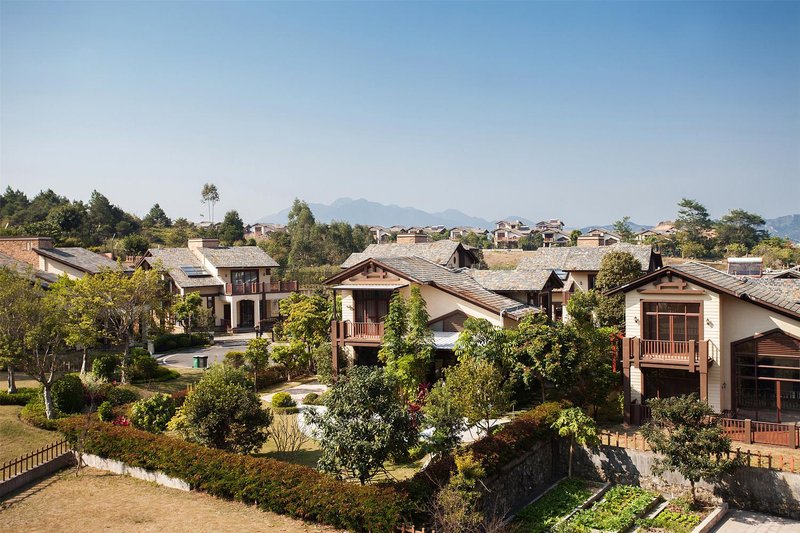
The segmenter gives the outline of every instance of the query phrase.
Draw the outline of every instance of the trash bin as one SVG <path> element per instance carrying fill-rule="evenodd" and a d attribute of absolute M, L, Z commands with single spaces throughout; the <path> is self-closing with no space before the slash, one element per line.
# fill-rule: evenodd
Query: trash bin
<path fill-rule="evenodd" d="M 202 355 L 194 355 L 193 358 L 193 368 L 203 369 L 207 368 L 207 364 L 208 356 Z"/>

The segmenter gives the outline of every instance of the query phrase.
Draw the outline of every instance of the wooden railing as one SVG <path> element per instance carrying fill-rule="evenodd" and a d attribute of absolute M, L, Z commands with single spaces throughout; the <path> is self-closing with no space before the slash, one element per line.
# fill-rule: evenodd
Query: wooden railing
<path fill-rule="evenodd" d="M 291 292 L 299 290 L 299 283 L 296 281 L 272 281 L 268 282 L 228 283 L 225 284 L 225 295 L 237 295 L 256 294 L 278 292 Z"/>
<path fill-rule="evenodd" d="M 681 359 L 687 359 L 691 356 L 697 356 L 697 349 L 690 349 L 690 341 L 674 341 L 652 340 L 642 339 L 642 348 L 641 352 L 642 356 L 663 359 L 668 359 L 672 358 Z"/>
<path fill-rule="evenodd" d="M 384 323 L 356 322 L 345 322 L 344 337 L 347 338 L 356 338 L 380 340 L 383 336 L 384 330 Z"/>
<path fill-rule="evenodd" d="M 60 440 L 48 446 L 34 451 L 13 460 L 8 461 L 2 464 L 0 477 L 0 481 L 5 481 L 23 473 L 51 460 L 56 458 L 69 451 L 69 446 L 66 440 Z"/>
<path fill-rule="evenodd" d="M 710 364 L 709 353 L 710 348 L 708 340 L 669 341 L 643 339 L 636 337 L 627 337 L 622 340 L 623 366 L 660 366 L 668 368 L 686 368 L 691 372 L 698 371 L 702 373 L 706 373 Z"/>

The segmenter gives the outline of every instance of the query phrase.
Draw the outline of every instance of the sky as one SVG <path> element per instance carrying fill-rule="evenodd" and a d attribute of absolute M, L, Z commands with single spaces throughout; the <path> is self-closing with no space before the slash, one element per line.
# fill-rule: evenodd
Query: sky
<path fill-rule="evenodd" d="M 125 209 L 143 215 L 156 201 L 172 216 L 201 220 L 200 190 L 204 182 L 215 182 L 221 195 L 216 214 L 235 208 L 247 223 L 288 206 L 295 197 L 324 204 L 346 196 L 436 211 L 452 208 L 490 219 L 513 214 L 531 219 L 562 218 L 570 227 L 606 223 L 628 215 L 641 224 L 673 218 L 680 197 L 698 198 L 717 217 L 734 207 L 772 217 L 800 212 L 800 2 L 134 2 L 2 2 L 0 6 L 0 184 L 33 193 L 49 188 L 70 198 L 87 200 L 94 188 Z"/>

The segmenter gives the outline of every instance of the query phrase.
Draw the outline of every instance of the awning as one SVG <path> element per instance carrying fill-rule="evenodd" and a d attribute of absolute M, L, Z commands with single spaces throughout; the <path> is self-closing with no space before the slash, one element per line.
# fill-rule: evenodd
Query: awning
<path fill-rule="evenodd" d="M 394 290 L 409 285 L 406 283 L 402 284 L 349 284 L 338 285 L 331 288 L 334 290 Z"/>
<path fill-rule="evenodd" d="M 459 332 L 439 332 L 433 331 L 434 341 L 436 349 L 443 350 L 453 350 L 456 342 L 460 334 Z"/>

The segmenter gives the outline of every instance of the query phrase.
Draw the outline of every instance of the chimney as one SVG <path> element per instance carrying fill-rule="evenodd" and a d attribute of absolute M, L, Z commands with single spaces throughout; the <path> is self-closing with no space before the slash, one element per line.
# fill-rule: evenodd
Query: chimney
<path fill-rule="evenodd" d="M 202 248 L 219 248 L 219 239 L 207 238 L 192 238 L 188 240 L 188 247 L 190 250 L 194 250 Z"/>
<path fill-rule="evenodd" d="M 430 238 L 428 234 L 422 233 L 412 233 L 410 234 L 398 234 L 396 241 L 399 244 L 430 243 Z"/>
<path fill-rule="evenodd" d="M 603 245 L 603 235 L 582 235 L 577 237 L 577 247 L 598 247 Z"/>
<path fill-rule="evenodd" d="M 0 252 L 19 260 L 29 264 L 35 268 L 39 268 L 39 256 L 34 249 L 53 249 L 52 239 L 48 237 L 0 237 Z"/>

